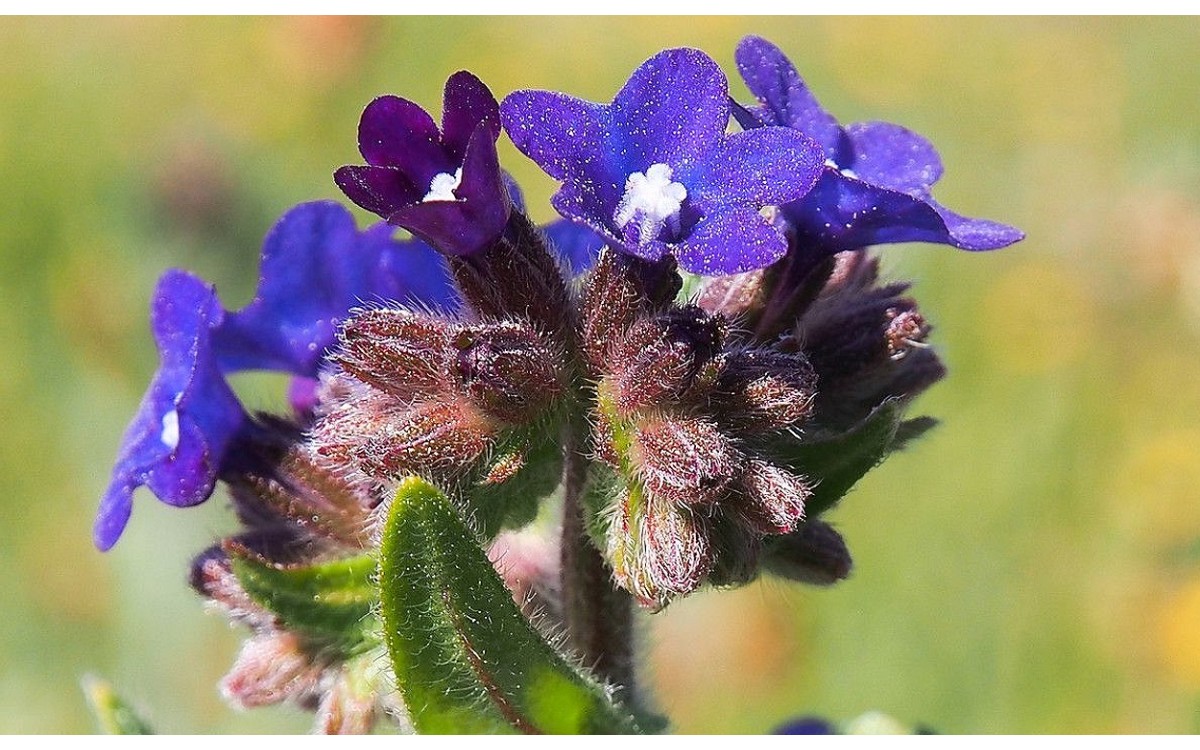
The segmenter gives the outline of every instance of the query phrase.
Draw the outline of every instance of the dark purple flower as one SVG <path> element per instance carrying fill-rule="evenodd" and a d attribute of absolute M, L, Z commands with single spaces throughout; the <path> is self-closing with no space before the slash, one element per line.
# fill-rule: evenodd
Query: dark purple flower
<path fill-rule="evenodd" d="M 341 167 L 335 174 L 336 183 L 354 203 L 414 233 L 439 250 L 452 255 L 468 255 L 483 249 L 503 233 L 511 208 L 499 166 L 496 145 L 500 130 L 497 102 L 485 85 L 472 74 L 462 71 L 451 76 L 445 85 L 441 131 L 426 111 L 413 102 L 394 96 L 381 96 L 366 106 L 359 125 L 359 148 L 368 165 Z"/>
<path fill-rule="evenodd" d="M 930 190 L 942 173 L 942 165 L 934 147 L 920 135 L 894 124 L 877 122 L 857 123 L 844 127 L 820 106 L 791 63 L 775 45 L 754 35 L 741 40 L 736 53 L 737 66 L 758 104 L 749 108 L 734 107 L 734 115 L 747 131 L 766 126 L 788 126 L 816 140 L 824 150 L 825 168 L 815 187 L 802 198 L 782 207 L 782 216 L 797 235 L 798 246 L 818 256 L 875 244 L 920 241 L 944 244 L 967 250 L 989 250 L 1007 246 L 1025 237 L 1019 230 L 996 222 L 962 216 L 945 208 L 931 198 Z"/>
<path fill-rule="evenodd" d="M 805 195 L 821 173 L 822 152 L 814 142 L 789 128 L 766 128 L 726 135 L 730 110 L 726 78 L 712 59 L 694 49 L 671 49 L 658 54 L 639 67 L 609 105 L 591 103 L 557 92 L 528 90 L 511 93 L 500 107 L 505 126 L 517 147 L 563 185 L 551 201 L 563 216 L 592 228 L 614 246 L 641 258 L 654 261 L 670 253 L 688 271 L 706 275 L 728 274 L 764 267 L 784 255 L 788 245 L 778 230 L 759 213 L 763 206 L 785 203 Z"/>
<path fill-rule="evenodd" d="M 160 365 L 131 424 L 127 428 L 109 486 L 102 499 L 94 527 L 94 542 L 102 550 L 108 550 L 117 540 L 129 520 L 134 489 L 146 485 L 162 502 L 180 507 L 198 504 L 211 495 L 225 450 L 242 427 L 248 423 L 247 416 L 222 375 L 212 345 L 213 330 L 221 324 L 224 313 L 212 287 L 183 271 L 171 270 L 160 279 L 152 305 L 152 327 L 160 356 Z"/>
<path fill-rule="evenodd" d="M 439 254 L 419 241 L 395 241 L 393 228 L 382 223 L 359 233 L 350 211 L 333 202 L 313 202 L 294 207 L 275 224 L 263 243 L 259 286 L 254 300 L 238 312 L 229 313 L 214 334 L 214 349 L 225 372 L 255 369 L 286 371 L 307 378 L 315 377 L 329 348 L 335 343 L 337 327 L 353 307 L 374 302 L 419 303 L 426 306 L 450 306 L 454 293 Z"/>

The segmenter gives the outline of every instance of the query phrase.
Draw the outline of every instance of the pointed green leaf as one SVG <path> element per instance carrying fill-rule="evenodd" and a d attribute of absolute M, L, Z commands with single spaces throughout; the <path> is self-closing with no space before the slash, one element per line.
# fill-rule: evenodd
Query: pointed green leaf
<path fill-rule="evenodd" d="M 465 501 L 465 511 L 480 535 L 486 539 L 492 539 L 505 528 L 518 528 L 531 522 L 536 516 L 541 500 L 553 493 L 561 483 L 562 471 L 562 450 L 552 431 L 541 430 L 511 437 L 496 448 L 493 467 L 502 461 L 518 459 L 522 462 L 515 474 L 500 482 L 488 483 L 484 478 L 475 483 Z"/>
<path fill-rule="evenodd" d="M 410 477 L 401 482 L 389 511 L 380 557 L 380 607 L 386 643 L 402 695 L 417 731 L 424 733 L 524 732 L 529 733 L 631 733 L 639 730 L 632 716 L 613 702 L 604 688 L 556 652 L 523 616 L 476 541 L 443 492 L 420 478 Z"/>
<path fill-rule="evenodd" d="M 97 721 L 101 732 L 112 735 L 146 735 L 154 733 L 147 723 L 143 720 L 115 690 L 109 681 L 93 675 L 85 675 L 80 682 L 91 710 Z"/>
<path fill-rule="evenodd" d="M 806 512 L 809 518 L 814 518 L 834 505 L 869 471 L 881 462 L 894 447 L 897 431 L 903 417 L 905 403 L 894 398 L 879 405 L 862 421 L 846 432 L 824 439 L 791 443 L 778 456 L 783 463 L 816 483 L 812 496 L 806 501 Z"/>
<path fill-rule="evenodd" d="M 233 570 L 246 591 L 254 601 L 276 615 L 291 629 L 313 638 L 328 642 L 348 653 L 358 653 L 378 644 L 377 625 L 373 611 L 377 596 L 373 579 L 376 568 L 375 558 L 366 555 L 306 566 L 274 565 L 239 545 L 226 545 Z"/>

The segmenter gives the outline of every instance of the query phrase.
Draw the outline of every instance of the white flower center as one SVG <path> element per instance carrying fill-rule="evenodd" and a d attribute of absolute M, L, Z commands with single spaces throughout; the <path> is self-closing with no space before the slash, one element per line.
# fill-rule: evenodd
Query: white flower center
<path fill-rule="evenodd" d="M 614 214 L 614 220 L 617 226 L 622 229 L 633 220 L 638 220 L 639 244 L 644 244 L 656 238 L 665 226 L 678 231 L 680 214 L 683 202 L 687 197 L 687 189 L 680 183 L 671 181 L 672 168 L 663 163 L 654 163 L 643 173 L 634 171 L 627 179 L 624 194 Z"/>
<path fill-rule="evenodd" d="M 456 201 L 457 197 L 454 192 L 460 186 L 462 178 L 462 169 L 460 166 L 453 175 L 446 173 L 438 173 L 432 178 L 428 193 L 422 198 L 422 202 L 439 201 Z"/>
<path fill-rule="evenodd" d="M 174 409 L 164 414 L 161 421 L 162 429 L 160 436 L 161 441 L 169 450 L 174 451 L 178 446 L 180 437 L 179 422 L 179 416 L 177 410 Z"/>

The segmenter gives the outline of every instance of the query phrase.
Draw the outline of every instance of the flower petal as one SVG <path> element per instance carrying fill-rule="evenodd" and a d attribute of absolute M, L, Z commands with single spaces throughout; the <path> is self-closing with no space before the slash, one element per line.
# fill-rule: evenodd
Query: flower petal
<path fill-rule="evenodd" d="M 722 138 L 729 120 L 728 88 L 726 78 L 716 63 L 701 51 L 688 48 L 664 50 L 638 67 L 614 99 L 610 113 L 614 139 L 607 145 L 625 171 L 622 179 L 632 172 L 643 172 L 654 163 L 664 163 L 676 170 L 688 169 Z"/>
<path fill-rule="evenodd" d="M 929 141 L 912 131 L 894 124 L 882 122 L 853 123 L 846 129 L 852 157 L 840 166 L 852 169 L 859 179 L 872 184 L 920 197 L 928 195 L 929 189 L 942 175 L 943 167 L 937 152 Z"/>
<path fill-rule="evenodd" d="M 350 200 L 364 209 L 385 218 L 401 208 L 420 201 L 427 191 L 428 186 L 419 186 L 403 171 L 390 167 L 360 166 L 343 166 L 334 173 L 334 181 Z"/>
<path fill-rule="evenodd" d="M 938 213 L 944 223 L 951 244 L 961 249 L 973 251 L 980 251 L 997 249 L 1007 246 L 1024 239 L 1025 233 L 1013 227 L 989 220 L 966 217 L 953 212 L 930 199 L 926 202 Z"/>
<path fill-rule="evenodd" d="M 824 153 L 817 143 L 796 130 L 780 127 L 766 127 L 725 136 L 702 163 L 698 175 L 681 174 L 679 178 L 689 185 L 689 195 L 694 200 L 753 205 L 755 209 L 765 205 L 777 205 L 798 199 L 809 191 L 823 172 Z"/>
<path fill-rule="evenodd" d="M 414 182 L 427 187 L 435 174 L 445 172 L 453 173 L 457 165 L 452 163 L 442 146 L 437 126 L 425 110 L 413 102 L 391 95 L 376 98 L 364 109 L 359 126 L 359 149 L 369 165 L 392 167 L 402 170 Z"/>
<path fill-rule="evenodd" d="M 448 78 L 444 88 L 441 142 L 446 149 L 458 159 L 462 159 L 472 135 L 479 124 L 486 122 L 493 141 L 498 140 L 501 128 L 498 103 L 486 84 L 468 71 L 459 71 Z"/>
<path fill-rule="evenodd" d="M 606 244 L 605 239 L 589 227 L 567 220 L 558 220 L 542 228 L 552 247 L 567 264 L 574 276 L 591 268 L 596 263 L 600 251 Z"/>
<path fill-rule="evenodd" d="M 444 253 L 460 256 L 478 252 L 492 243 L 502 234 L 511 210 L 508 188 L 499 169 L 496 147 L 488 124 L 480 123 L 467 148 L 460 187 L 456 191 L 458 199 L 420 202 L 400 209 L 388 217 L 389 222 L 403 227 Z"/>
<path fill-rule="evenodd" d="M 278 221 L 264 240 L 258 289 L 253 301 L 239 311 L 227 315 L 214 334 L 214 345 L 222 368 L 227 372 L 255 369 L 286 371 L 303 377 L 315 377 L 330 347 L 335 343 L 337 327 L 352 307 L 376 300 L 419 301 L 428 304 L 444 304 L 451 296 L 450 284 L 436 254 L 423 246 L 409 248 L 391 239 L 395 230 L 383 224 L 360 234 L 350 213 L 334 202 L 314 202 L 294 207 Z"/>
<path fill-rule="evenodd" d="M 183 271 L 168 271 L 158 283 L 152 308 L 152 325 L 160 355 L 160 366 L 124 436 L 110 484 L 103 497 L 94 528 L 94 541 L 104 551 L 116 542 L 129 519 L 133 490 L 147 484 L 162 501 L 175 506 L 195 505 L 210 496 L 223 454 L 248 417 L 222 376 L 211 347 L 210 333 L 222 321 L 223 311 L 211 286 Z"/>
<path fill-rule="evenodd" d="M 761 125 L 780 125 L 794 128 L 820 143 L 828 158 L 836 158 L 842 145 L 842 131 L 836 119 L 821 107 L 790 61 L 777 46 L 760 37 L 748 36 L 739 43 L 735 55 L 738 68 L 747 86 L 759 101 L 759 106 L 750 110 Z"/>
<path fill-rule="evenodd" d="M 607 106 L 589 102 L 557 92 L 532 90 L 521 90 L 509 94 L 501 104 L 501 116 L 504 126 L 515 146 L 552 177 L 561 181 L 584 180 L 600 183 L 612 185 L 615 192 L 627 176 L 610 165 L 605 150 L 608 133 Z M 611 200 L 618 200 L 621 194 L 616 191 Z"/>
<path fill-rule="evenodd" d="M 681 268 L 695 274 L 710 276 L 736 274 L 768 266 L 785 255 L 788 248 L 787 240 L 755 208 L 744 206 L 720 206 L 697 223 L 689 236 L 674 248 L 673 253 Z"/>

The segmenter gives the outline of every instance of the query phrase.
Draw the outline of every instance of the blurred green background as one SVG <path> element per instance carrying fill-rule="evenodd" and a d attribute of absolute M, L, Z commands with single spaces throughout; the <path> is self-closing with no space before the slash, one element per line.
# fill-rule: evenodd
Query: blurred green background
<path fill-rule="evenodd" d="M 221 500 L 180 512 L 139 493 L 131 528 L 113 552 L 100 555 L 90 544 L 90 525 L 122 433 L 157 363 L 147 324 L 148 299 L 160 271 L 182 265 L 215 282 L 228 306 L 241 306 L 253 293 L 260 239 L 278 215 L 297 201 L 339 197 L 330 173 L 354 161 L 357 117 L 371 97 L 391 91 L 439 109 L 441 84 L 453 70 L 471 69 L 501 95 L 517 87 L 554 88 L 606 102 L 638 63 L 665 46 L 700 46 L 732 72 L 733 46 L 746 33 L 761 33 L 785 48 L 825 105 L 845 121 L 880 119 L 908 125 L 936 143 L 948 169 L 937 196 L 955 210 L 1020 225 L 1029 239 L 1012 249 L 980 256 L 928 245 L 888 248 L 884 264 L 894 276 L 912 279 L 952 375 L 917 405 L 945 422 L 931 437 L 870 475 L 832 516 L 856 553 L 856 574 L 833 590 L 803 589 L 768 580 L 735 592 L 708 592 L 647 620 L 648 679 L 682 732 L 759 732 L 801 712 L 846 719 L 872 709 L 950 732 L 1194 732 L 1200 730 L 1200 22 L 1195 19 L 329 19 L 6 19 L 0 26 L 0 532 L 0 732 L 91 732 L 77 681 L 87 671 L 108 675 L 165 732 L 307 731 L 309 717 L 286 707 L 235 714 L 214 690 L 243 634 L 203 608 L 184 583 L 189 557 L 233 525 Z M 551 183 L 505 141 L 501 158 L 525 187 L 535 218 L 548 220 Z M 237 381 L 250 406 L 268 408 L 281 402 L 278 378 Z"/>

